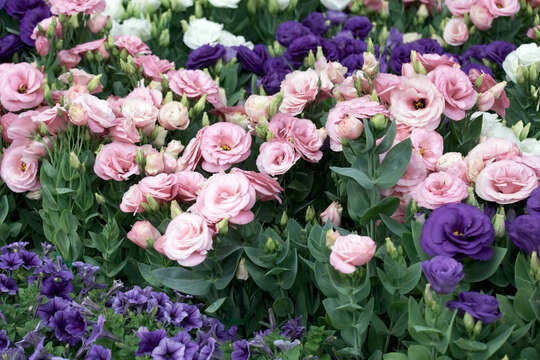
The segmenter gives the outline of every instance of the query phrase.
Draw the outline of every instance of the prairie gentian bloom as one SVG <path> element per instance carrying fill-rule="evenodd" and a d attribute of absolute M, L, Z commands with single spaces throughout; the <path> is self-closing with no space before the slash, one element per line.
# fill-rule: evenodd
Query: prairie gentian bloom
<path fill-rule="evenodd" d="M 444 256 L 436 256 L 430 260 L 422 262 L 422 268 L 423 272 L 431 286 L 438 294 L 448 294 L 454 292 L 457 285 L 464 277 L 463 268 L 462 264 L 450 257 Z"/>
<path fill-rule="evenodd" d="M 496 320 L 502 316 L 499 310 L 499 304 L 496 298 L 490 295 L 480 293 L 470 291 L 472 292 L 463 292 L 458 295 L 458 300 L 452 300 L 447 303 L 447 307 L 451 309 L 458 309 L 461 314 L 465 312 L 469 313 L 472 317 L 485 323 L 490 323 Z"/>

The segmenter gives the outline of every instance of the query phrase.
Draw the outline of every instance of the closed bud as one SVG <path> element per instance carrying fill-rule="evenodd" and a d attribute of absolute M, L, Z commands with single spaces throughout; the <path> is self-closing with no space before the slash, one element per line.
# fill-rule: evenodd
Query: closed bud
<path fill-rule="evenodd" d="M 193 109 L 194 115 L 197 115 L 203 112 L 205 108 L 206 104 L 206 94 L 204 94 L 197 102 L 194 106 Z"/>
<path fill-rule="evenodd" d="M 238 280 L 242 280 L 244 281 L 249 279 L 249 274 L 245 265 L 245 258 L 241 258 L 236 273 L 236 277 Z"/>
<path fill-rule="evenodd" d="M 247 3 L 247 9 L 249 14 L 251 15 L 255 15 L 257 10 L 258 5 L 258 1 L 256 0 L 248 0 Z"/>
<path fill-rule="evenodd" d="M 370 123 L 373 124 L 374 128 L 378 130 L 381 130 L 386 129 L 388 121 L 388 119 L 382 114 L 376 114 L 371 118 Z"/>
<path fill-rule="evenodd" d="M 517 83 L 521 85 L 525 85 L 526 82 L 529 75 L 528 76 L 528 72 L 527 67 L 523 66 L 518 66 L 516 75 Z"/>
<path fill-rule="evenodd" d="M 182 30 L 184 33 L 187 32 L 189 29 L 189 25 L 187 21 L 183 19 L 182 18 L 181 23 Z"/>
<path fill-rule="evenodd" d="M 46 124 L 42 122 L 40 122 L 39 129 L 39 133 L 43 136 L 45 136 L 49 134 L 49 131 Z"/>
<path fill-rule="evenodd" d="M 80 161 L 78 157 L 74 152 L 70 152 L 69 157 L 69 162 L 71 167 L 75 169 L 79 169 L 80 165 L 81 165 Z"/>
<path fill-rule="evenodd" d="M 28 192 L 25 194 L 25 197 L 31 200 L 40 200 L 42 196 L 42 190 L 38 190 L 34 191 Z"/>
<path fill-rule="evenodd" d="M 204 111 L 201 122 L 203 127 L 209 126 L 210 124 L 209 117 L 207 113 L 205 112 Z"/>
<path fill-rule="evenodd" d="M 52 99 L 52 95 L 51 90 L 47 82 L 44 85 L 44 97 L 50 107 L 54 106 L 54 103 Z"/>
<path fill-rule="evenodd" d="M 499 237 L 503 237 L 505 234 L 505 211 L 503 206 L 500 206 L 497 212 L 492 221 L 493 221 L 493 225 L 495 232 L 495 236 Z"/>
<path fill-rule="evenodd" d="M 222 235 L 227 234 L 228 232 L 228 222 L 229 224 L 228 218 L 225 218 L 220 221 L 219 221 L 217 225 L 218 233 Z"/>
<path fill-rule="evenodd" d="M 535 251 L 534 250 L 531 254 L 530 265 L 530 270 L 532 274 L 536 274 L 540 268 L 540 263 L 537 252 Z"/>
<path fill-rule="evenodd" d="M 337 231 L 332 230 L 334 229 L 329 229 L 326 234 L 326 247 L 330 249 L 334 244 L 337 239 L 340 235 L 341 234 Z"/>
<path fill-rule="evenodd" d="M 387 39 L 389 35 L 389 33 L 388 29 L 385 25 L 380 32 L 378 38 L 379 44 L 383 45 L 385 44 Z"/>
<path fill-rule="evenodd" d="M 51 22 L 46 31 L 46 36 L 48 39 L 52 39 L 55 35 L 56 31 L 56 19 L 54 16 L 51 18 Z"/>
<path fill-rule="evenodd" d="M 537 64 L 531 64 L 528 69 L 529 76 L 529 80 L 533 83 L 536 82 L 536 81 L 538 77 L 538 71 L 536 65 Z"/>
<path fill-rule="evenodd" d="M 77 29 L 79 26 L 78 16 L 79 15 L 75 14 L 71 16 L 69 20 L 69 24 L 73 29 Z"/>
<path fill-rule="evenodd" d="M 140 173 L 142 173 L 144 172 L 145 164 L 145 157 L 143 151 L 139 148 L 136 153 L 136 163 L 138 164 L 140 171 L 141 169 Z"/>
<path fill-rule="evenodd" d="M 431 286 L 428 282 L 425 287 L 424 294 L 424 300 L 427 306 L 432 307 L 433 303 L 435 303 L 434 299 L 433 298 L 433 294 L 431 290 Z"/>
<path fill-rule="evenodd" d="M 63 39 L 59 39 L 56 43 L 56 51 L 57 49 L 59 51 L 63 49 Z"/>
<path fill-rule="evenodd" d="M 102 74 L 99 74 L 89 81 L 87 86 L 88 90 L 90 93 L 98 89 L 99 85 L 101 84 L 100 81 Z"/>
<path fill-rule="evenodd" d="M 265 251 L 269 253 L 273 253 L 276 249 L 276 245 L 272 238 L 270 237 L 268 237 L 265 246 Z"/>
<path fill-rule="evenodd" d="M 94 194 L 96 202 L 100 205 L 106 204 L 105 203 L 106 201 L 104 197 L 98 193 L 96 193 Z"/>
<path fill-rule="evenodd" d="M 309 205 L 306 211 L 306 213 L 305 218 L 306 222 L 310 222 L 314 221 L 314 220 L 316 216 L 315 210 L 314 210 L 313 206 Z"/>
<path fill-rule="evenodd" d="M 282 214 L 280 221 L 280 226 L 284 228 L 287 224 L 288 220 L 288 217 L 286 212 L 285 210 Z"/>
<path fill-rule="evenodd" d="M 533 31 L 534 31 L 535 38 L 536 40 L 540 40 L 540 31 L 539 29 L 535 27 Z"/>
<path fill-rule="evenodd" d="M 268 111 L 268 117 L 271 119 L 278 111 L 283 99 L 283 93 L 281 90 L 281 92 L 274 96 L 274 97 L 269 106 Z"/>
<path fill-rule="evenodd" d="M 161 14 L 160 19 L 160 27 L 163 28 L 168 28 L 172 15 L 172 13 L 170 9 L 165 12 Z"/>
<path fill-rule="evenodd" d="M 183 213 L 183 212 L 180 206 L 176 200 L 173 200 L 170 204 L 170 215 L 171 219 L 173 219 L 177 217 L 179 215 Z"/>
<path fill-rule="evenodd" d="M 479 336 L 482 330 L 482 321 L 478 320 L 475 325 L 473 329 L 473 335 L 475 336 Z"/>
<path fill-rule="evenodd" d="M 168 47 L 170 43 L 170 36 L 169 29 L 164 29 L 161 33 L 159 39 L 159 45 L 162 47 Z"/>
<path fill-rule="evenodd" d="M 523 121 L 520 120 L 511 127 L 513 133 L 519 138 L 523 129 L 524 129 L 524 125 Z"/>
<path fill-rule="evenodd" d="M 527 123 L 521 132 L 519 136 L 519 140 L 521 141 L 525 140 L 528 136 L 531 127 L 531 123 Z"/>
<path fill-rule="evenodd" d="M 165 144 L 166 137 L 168 133 L 168 130 L 160 126 L 155 126 L 154 131 L 155 129 L 155 136 L 153 131 L 152 143 L 155 147 L 160 148 Z"/>
<path fill-rule="evenodd" d="M 418 9 L 416 16 L 420 24 L 423 24 L 428 16 L 429 16 L 429 13 L 427 8 L 425 4 L 421 4 Z"/>
<path fill-rule="evenodd" d="M 464 325 L 466 330 L 468 333 L 472 333 L 473 329 L 474 329 L 475 323 L 474 318 L 467 312 L 465 312 L 465 314 L 463 318 Z"/>
<path fill-rule="evenodd" d="M 373 42 L 371 38 L 368 38 L 367 45 L 367 51 L 368 53 L 372 53 L 373 55 L 374 51 L 374 46 Z"/>
<path fill-rule="evenodd" d="M 474 190 L 474 187 L 470 186 L 468 189 L 468 192 L 469 194 L 465 202 L 476 207 L 478 207 L 480 206 L 476 198 Z"/>
<path fill-rule="evenodd" d="M 325 58 L 322 47 L 320 46 L 318 46 L 317 49 L 316 59 L 319 60 Z"/>
<path fill-rule="evenodd" d="M 397 259 L 398 255 L 397 249 L 396 248 L 390 237 L 388 237 L 385 239 L 386 243 L 386 251 L 389 256 L 393 259 Z"/>
<path fill-rule="evenodd" d="M 200 1 L 196 1 L 195 6 L 195 17 L 198 18 L 202 18 L 204 14 L 202 5 Z"/>
<path fill-rule="evenodd" d="M 270 13 L 270 14 L 274 14 L 278 12 L 279 10 L 279 5 L 277 1 L 278 0 L 267 0 L 268 2 L 268 9 Z"/>
<path fill-rule="evenodd" d="M 267 133 L 272 131 L 269 131 L 268 129 L 268 125 L 259 123 L 255 127 L 256 136 L 266 141 L 268 135 Z"/>
<path fill-rule="evenodd" d="M 153 211 L 158 211 L 159 209 L 159 204 L 156 199 L 149 195 L 146 195 L 146 202 L 148 205 L 150 210 Z"/>

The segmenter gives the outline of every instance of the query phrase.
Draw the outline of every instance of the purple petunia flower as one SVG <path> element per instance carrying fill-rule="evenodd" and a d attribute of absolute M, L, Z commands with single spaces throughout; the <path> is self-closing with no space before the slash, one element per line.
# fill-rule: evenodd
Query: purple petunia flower
<path fill-rule="evenodd" d="M 302 24 L 306 27 L 315 35 L 321 36 L 328 30 L 328 26 L 326 24 L 326 20 L 322 13 L 318 12 L 312 12 L 308 16 L 302 20 Z"/>
<path fill-rule="evenodd" d="M 351 31 L 354 36 L 363 40 L 367 37 L 373 26 L 373 25 L 367 16 L 353 16 L 344 24 L 343 29 L 346 30 Z"/>
<path fill-rule="evenodd" d="M 172 305 L 167 311 L 169 315 L 171 323 L 176 326 L 181 327 L 188 331 L 196 328 L 200 328 L 203 323 L 201 317 L 200 311 L 196 306 L 177 302 Z"/>
<path fill-rule="evenodd" d="M 47 303 L 38 306 L 37 314 L 40 319 L 46 323 L 50 322 L 49 321 L 57 312 L 67 310 L 69 307 L 69 302 L 63 298 L 59 297 L 55 297 L 50 299 Z"/>
<path fill-rule="evenodd" d="M 181 331 L 177 333 L 177 335 L 172 339 L 177 342 L 185 345 L 185 347 L 184 356 L 185 360 L 189 360 L 193 359 L 194 356 L 198 350 L 199 346 L 198 345 L 195 341 L 193 341 L 190 335 L 187 331 Z"/>
<path fill-rule="evenodd" d="M 67 342 L 71 345 L 77 344 L 81 339 L 86 329 L 86 321 L 79 311 L 75 310 L 62 310 L 64 311 L 59 311 L 54 315 L 49 324 L 54 331 L 56 338 L 60 341 Z"/>
<path fill-rule="evenodd" d="M 16 281 L 13 279 L 3 274 L 0 274 L 0 293 L 6 293 L 9 295 L 16 295 L 18 291 L 18 287 Z"/>
<path fill-rule="evenodd" d="M 236 335 L 237 327 L 233 325 L 228 331 L 225 327 L 218 319 L 205 316 L 203 318 L 203 328 L 207 330 L 210 335 L 217 340 L 222 343 L 233 340 Z"/>
<path fill-rule="evenodd" d="M 26 357 L 22 349 L 15 348 L 11 348 L 6 350 L 2 352 L 0 352 L 0 358 L 3 360 L 26 360 Z"/>
<path fill-rule="evenodd" d="M 534 190 L 531 194 L 527 201 L 526 205 L 526 209 L 529 214 L 533 214 L 540 215 L 540 187 Z"/>
<path fill-rule="evenodd" d="M 128 291 L 123 294 L 124 299 L 130 304 L 135 305 L 140 305 L 146 303 L 146 302 L 148 298 L 145 294 L 143 289 L 142 289 L 138 286 L 134 286 L 134 288 Z"/>
<path fill-rule="evenodd" d="M 301 344 L 300 340 L 297 339 L 291 342 L 291 341 L 279 339 L 273 342 L 274 345 L 279 348 L 281 352 L 285 353 L 294 348 L 300 344 Z"/>
<path fill-rule="evenodd" d="M 164 337 L 160 342 L 156 348 L 155 347 L 151 354 L 153 360 L 184 360 L 186 356 L 184 356 L 186 348 L 184 344 L 176 341 L 172 339 Z"/>
<path fill-rule="evenodd" d="M 526 214 L 518 217 L 507 224 L 507 232 L 510 238 L 517 247 L 530 254 L 533 251 L 540 252 L 540 214 Z"/>
<path fill-rule="evenodd" d="M 137 331 L 137 335 L 140 339 L 138 347 L 137 356 L 142 356 L 151 354 L 154 349 L 158 346 L 162 339 L 166 338 L 167 335 L 165 330 L 161 329 L 149 332 L 147 328 L 142 327 Z"/>
<path fill-rule="evenodd" d="M 0 330 L 0 351 L 4 351 L 5 350 L 9 347 L 10 341 L 7 335 L 7 334 L 6 330 Z"/>
<path fill-rule="evenodd" d="M 463 292 L 458 295 L 458 300 L 452 300 L 447 303 L 447 307 L 453 310 L 458 309 L 461 315 L 465 312 L 469 313 L 472 317 L 485 323 L 490 323 L 496 320 L 502 316 L 499 310 L 499 304 L 496 298 L 490 295 L 480 293 L 470 291 L 472 292 Z"/>
<path fill-rule="evenodd" d="M 41 260 L 37 254 L 29 251 L 23 250 L 19 252 L 19 256 L 22 261 L 23 261 L 23 265 L 22 265 L 24 269 L 28 270 L 32 268 L 38 267 L 42 265 L 42 261 Z"/>
<path fill-rule="evenodd" d="M 20 258 L 19 252 L 11 252 L 13 253 L 8 253 L 1 255 L 0 256 L 0 269 L 12 271 L 16 270 L 24 264 L 24 260 Z"/>
<path fill-rule="evenodd" d="M 450 257 L 444 256 L 436 256 L 430 260 L 422 262 L 422 268 L 423 272 L 431 286 L 438 294 L 449 294 L 455 291 L 457 284 L 464 278 L 463 268 L 462 264 Z"/>
<path fill-rule="evenodd" d="M 48 298 L 59 297 L 68 299 L 70 294 L 74 289 L 72 282 L 73 276 L 70 272 L 59 272 L 54 276 L 50 276 L 44 279 L 42 285 L 41 294 L 47 296 Z"/>
<path fill-rule="evenodd" d="M 94 345 L 88 352 L 85 358 L 85 360 L 110 360 L 111 358 L 111 350 L 103 347 L 99 345 Z"/>
<path fill-rule="evenodd" d="M 200 69 L 208 67 L 216 64 L 218 60 L 224 57 L 226 51 L 224 46 L 220 44 L 214 45 L 204 45 L 190 52 L 187 60 L 185 65 L 187 69 Z"/>
<path fill-rule="evenodd" d="M 249 344 L 247 340 L 240 340 L 233 343 L 233 351 L 231 354 L 231 360 L 248 360 L 250 357 L 250 353 Z"/>
<path fill-rule="evenodd" d="M 0 248 L 1 252 L 2 253 L 6 253 L 10 251 L 8 250 L 13 250 L 11 251 L 16 252 L 24 250 L 29 243 L 21 241 L 22 242 L 14 242 L 4 246 Z"/>
<path fill-rule="evenodd" d="M 216 346 L 216 340 L 212 337 L 208 336 L 204 336 L 200 331 L 197 335 L 197 339 L 199 343 L 199 352 L 194 356 L 193 360 L 207 360 L 212 359 L 214 354 L 218 352 Z"/>
<path fill-rule="evenodd" d="M 304 335 L 306 329 L 305 328 L 301 323 L 301 317 L 297 317 L 295 318 L 287 321 L 281 328 L 281 335 L 292 340 L 301 339 Z"/>

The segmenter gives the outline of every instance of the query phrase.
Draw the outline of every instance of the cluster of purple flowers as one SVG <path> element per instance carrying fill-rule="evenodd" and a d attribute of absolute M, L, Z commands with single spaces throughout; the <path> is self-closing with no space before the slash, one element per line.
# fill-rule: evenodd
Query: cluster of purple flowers
<path fill-rule="evenodd" d="M 0 0 L 0 10 L 4 10 L 8 15 L 20 21 L 19 26 L 19 35 L 11 34 L 4 35 L 0 39 L 0 60 L 4 60 L 8 59 L 16 52 L 22 49 L 24 45 L 30 46 L 34 46 L 35 42 L 31 36 L 35 28 L 40 21 L 51 16 L 50 10 L 46 3 L 42 0 L 18 0 L 14 1 L 4 0 Z"/>
<path fill-rule="evenodd" d="M 510 238 L 517 247 L 528 253 L 535 251 L 540 254 L 540 188 L 536 188 L 532 193 L 527 202 L 526 206 L 527 214 L 519 216 L 507 224 L 507 232 Z"/>

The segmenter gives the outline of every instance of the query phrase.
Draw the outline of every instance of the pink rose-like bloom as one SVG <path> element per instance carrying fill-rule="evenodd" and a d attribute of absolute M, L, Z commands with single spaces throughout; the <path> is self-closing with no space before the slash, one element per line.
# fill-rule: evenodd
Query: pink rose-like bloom
<path fill-rule="evenodd" d="M 44 78 L 43 74 L 37 69 L 29 63 L 19 63 L 17 64 L 10 64 L 8 71 L 2 71 L 0 74 L 0 87 L 2 90 L 0 93 L 0 103 L 8 111 L 14 112 L 35 107 L 43 101 L 43 90 L 42 85 Z"/>
<path fill-rule="evenodd" d="M 72 104 L 75 99 L 84 94 L 89 94 L 88 86 L 84 85 L 72 85 L 64 94 L 64 99 L 66 104 Z"/>
<path fill-rule="evenodd" d="M 70 50 L 72 53 L 77 55 L 84 54 L 90 51 L 91 52 L 96 51 L 103 56 L 104 60 L 105 59 L 109 58 L 109 54 L 105 48 L 106 38 L 100 39 L 78 45 Z"/>
<path fill-rule="evenodd" d="M 142 179 L 138 184 L 139 190 L 143 193 L 144 197 L 149 196 L 153 197 L 155 200 L 160 201 L 168 202 L 172 200 L 176 197 L 176 177 L 172 174 L 167 174 L 163 173 L 153 176 L 148 176 Z"/>
<path fill-rule="evenodd" d="M 320 214 L 321 222 L 325 223 L 328 221 L 337 226 L 340 226 L 341 222 L 341 218 L 343 209 L 341 205 L 338 203 L 334 201 Z"/>
<path fill-rule="evenodd" d="M 2 127 L 2 137 L 5 142 L 10 143 L 15 139 L 9 137 L 8 133 L 8 129 L 18 118 L 18 114 L 12 113 L 8 113 L 1 116 L 0 120 L 0 124 Z"/>
<path fill-rule="evenodd" d="M 115 142 L 110 144 L 105 145 L 97 155 L 94 165 L 94 171 L 99 178 L 106 180 L 126 181 L 131 175 L 139 174 L 139 169 L 136 160 L 137 148 L 135 145 L 123 143 Z"/>
<path fill-rule="evenodd" d="M 392 190 L 403 193 L 409 193 L 415 187 L 426 179 L 428 173 L 425 164 L 421 155 L 417 151 L 413 151 L 408 165 L 403 175 L 398 181 Z"/>
<path fill-rule="evenodd" d="M 156 175 L 163 172 L 165 167 L 163 154 L 156 150 L 152 149 L 154 151 L 148 152 L 150 153 L 145 154 L 145 168 L 144 168 L 146 176 L 151 176 Z"/>
<path fill-rule="evenodd" d="M 424 67 L 427 72 L 429 72 L 435 68 L 441 65 L 456 66 L 457 64 L 454 59 L 445 54 L 444 55 L 434 54 L 421 54 L 417 53 L 416 58 Z"/>
<path fill-rule="evenodd" d="M 338 236 L 331 249 L 330 264 L 338 271 L 345 274 L 350 274 L 355 272 L 357 266 L 363 265 L 369 262 L 375 254 L 376 246 L 375 242 L 369 237 L 365 236 L 361 236 L 354 234 L 343 236 Z"/>
<path fill-rule="evenodd" d="M 354 99 L 358 97 L 358 92 L 355 86 L 353 75 L 345 79 L 341 84 L 335 85 L 332 91 L 332 97 L 338 100 L 349 100 Z"/>
<path fill-rule="evenodd" d="M 487 165 L 479 174 L 475 184 L 475 190 L 478 196 L 487 201 L 492 201 L 501 204 L 510 204 L 528 198 L 532 191 L 538 187 L 538 179 L 534 170 L 527 166 L 512 160 L 502 160 Z"/>
<path fill-rule="evenodd" d="M 467 75 L 459 69 L 452 67 L 443 65 L 436 68 L 428 74 L 429 78 L 444 97 L 446 105 L 444 109 L 444 114 L 454 120 L 462 120 L 465 116 L 465 110 L 469 110 L 475 105 L 477 98 L 477 93 L 474 89 Z"/>
<path fill-rule="evenodd" d="M 354 118 L 360 122 L 362 121 L 358 119 L 366 119 L 378 114 L 389 115 L 384 105 L 382 105 L 375 101 L 372 101 L 368 95 L 362 97 L 337 103 L 335 107 L 330 110 L 325 127 L 330 137 L 330 146 L 333 151 L 342 151 L 342 147 L 341 142 L 343 135 L 351 137 L 353 132 L 358 133 L 360 127 L 357 122 L 354 122 Z M 356 126 L 349 126 L 352 122 Z M 340 124 L 345 121 L 345 124 Z"/>
<path fill-rule="evenodd" d="M 436 164 L 438 160 L 443 154 L 443 139 L 440 134 L 433 130 L 428 130 L 421 128 L 415 128 L 411 134 L 411 140 L 413 149 L 417 151 L 421 156 L 427 169 L 431 171 L 435 170 Z"/>
<path fill-rule="evenodd" d="M 458 46 L 464 44 L 468 39 L 469 35 L 468 28 L 463 19 L 464 18 L 451 18 L 446 24 L 443 33 L 443 39 L 449 44 L 453 46 Z"/>
<path fill-rule="evenodd" d="M 39 111 L 31 110 L 20 113 L 17 117 L 16 121 L 10 124 L 6 131 L 7 137 L 15 143 L 25 143 L 31 141 L 35 132 L 39 131 L 39 124 L 32 121 L 33 117 L 38 115 Z"/>
<path fill-rule="evenodd" d="M 273 116 L 268 126 L 269 130 L 271 130 L 275 137 L 284 140 L 290 140 L 292 137 L 293 125 L 296 119 L 295 117 L 286 114 L 278 113 Z"/>
<path fill-rule="evenodd" d="M 114 45 L 121 50 L 125 48 L 129 55 L 134 57 L 140 54 L 144 55 L 152 53 L 147 44 L 144 43 L 138 36 L 128 35 L 123 35 L 119 36 L 114 36 Z"/>
<path fill-rule="evenodd" d="M 73 102 L 70 108 L 70 118 L 73 122 L 74 118 L 72 115 L 72 108 L 74 107 L 80 109 L 82 116 L 86 121 L 91 131 L 95 133 L 103 133 L 106 129 L 114 126 L 118 124 L 118 120 L 115 116 L 107 101 L 98 98 L 89 94 L 83 94 L 76 98 Z M 79 121 L 74 122 L 79 124 Z"/>
<path fill-rule="evenodd" d="M 184 94 L 189 98 L 197 98 L 203 95 L 207 95 L 207 97 L 218 94 L 219 89 L 215 81 L 206 73 L 200 70 L 179 70 L 177 71 L 170 71 L 167 75 L 170 89 L 179 96 L 183 96 Z"/>
<path fill-rule="evenodd" d="M 301 157 L 295 150 L 293 145 L 289 141 L 278 139 L 274 139 L 264 143 L 260 146 L 259 153 L 256 162 L 257 167 L 259 171 L 273 176 L 286 173 L 296 162 Z"/>
<path fill-rule="evenodd" d="M 202 131 L 199 131 L 195 138 L 191 139 L 184 151 L 182 155 L 177 161 L 177 171 L 193 171 L 196 167 L 200 160 L 202 156 L 201 151 L 201 143 Z"/>
<path fill-rule="evenodd" d="M 59 62 L 61 66 L 65 66 L 67 69 L 71 69 L 78 65 L 81 61 L 81 57 L 77 54 L 75 53 L 71 50 L 62 50 L 58 52 L 58 54 Z"/>
<path fill-rule="evenodd" d="M 451 174 L 443 172 L 437 172 L 431 174 L 411 192 L 412 198 L 417 202 L 419 206 L 428 209 L 435 209 L 441 206 L 451 203 L 459 202 L 468 197 L 468 187 L 466 183 L 457 177 Z"/>
<path fill-rule="evenodd" d="M 471 22 L 480 30 L 484 31 L 490 29 L 492 25 L 493 20 L 495 17 L 491 14 L 487 8 L 479 4 L 475 4 L 471 9 L 469 14 Z"/>
<path fill-rule="evenodd" d="M 146 248 L 148 244 L 148 241 L 155 242 L 161 235 L 159 231 L 148 221 L 138 221 L 133 224 L 131 230 L 127 234 L 127 238 L 139 247 Z"/>
<path fill-rule="evenodd" d="M 125 99 L 137 99 L 142 100 L 150 104 L 153 104 L 156 108 L 160 108 L 163 98 L 162 92 L 159 90 L 147 87 L 138 87 L 131 91 Z"/>
<path fill-rule="evenodd" d="M 79 69 L 71 69 L 70 71 L 63 74 L 58 77 L 58 79 L 68 84 L 69 84 L 69 79 L 71 74 L 73 85 L 78 85 L 87 86 L 89 82 L 96 78 L 96 75 L 90 74 L 83 70 Z M 102 86 L 100 82 L 98 85 L 99 92 L 102 91 Z"/>
<path fill-rule="evenodd" d="M 246 114 L 254 124 L 258 123 L 262 119 L 268 119 L 268 109 L 274 97 L 272 96 L 250 95 L 246 101 L 244 107 Z"/>
<path fill-rule="evenodd" d="M 102 14 L 98 14 L 94 16 L 87 20 L 87 24 L 89 28 L 90 31 L 95 34 L 99 33 L 107 24 L 109 20 L 109 16 L 101 15 Z"/>
<path fill-rule="evenodd" d="M 279 108 L 280 112 L 294 116 L 300 114 L 308 103 L 315 100 L 319 89 L 318 84 L 319 79 L 316 72 L 310 69 L 306 71 L 297 71 L 287 74 L 281 86 L 283 93 L 283 100 Z"/>
<path fill-rule="evenodd" d="M 374 11 L 380 13 L 386 8 L 387 11 L 388 5 L 385 1 L 381 0 L 362 0 L 362 4 L 372 11 Z"/>
<path fill-rule="evenodd" d="M 50 48 L 50 46 L 49 42 L 47 38 L 43 36 L 38 36 L 38 37 L 35 42 L 36 52 L 41 56 L 47 56 L 49 52 Z"/>
<path fill-rule="evenodd" d="M 49 17 L 39 22 L 34 29 L 33 32 L 30 37 L 31 39 L 35 40 L 40 36 L 45 36 L 48 29 L 51 24 L 52 24 L 53 18 L 55 18 L 56 25 L 55 28 L 55 33 L 57 37 L 62 38 L 63 38 L 62 27 L 62 25 L 58 18 L 58 17 Z M 41 31 L 38 29 L 42 29 Z"/>
<path fill-rule="evenodd" d="M 511 16 L 517 13 L 520 8 L 520 4 L 518 0 L 479 0 L 479 3 L 488 9 L 488 10 L 494 17 L 505 16 Z"/>
<path fill-rule="evenodd" d="M 406 77 L 402 79 L 398 87 L 390 94 L 390 113 L 395 119 L 397 124 L 404 124 L 413 127 L 421 127 L 430 130 L 434 130 L 439 126 L 441 115 L 445 107 L 444 97 L 429 79 L 426 75 L 418 75 L 410 77 Z"/>
<path fill-rule="evenodd" d="M 31 119 L 34 123 L 40 124 L 42 123 L 46 125 L 49 133 L 56 135 L 60 130 L 64 129 L 66 124 L 65 115 L 65 110 L 57 103 L 53 108 L 47 108 L 40 110 L 38 114 L 32 116 Z M 61 112 L 63 116 L 59 116 L 59 112 Z"/>
<path fill-rule="evenodd" d="M 522 156 L 512 159 L 515 161 L 525 165 L 532 169 L 534 171 L 540 182 L 540 155 L 522 155 Z"/>
<path fill-rule="evenodd" d="M 305 160 L 312 162 L 317 162 L 321 160 L 323 154 L 320 150 L 323 144 L 323 140 L 320 136 L 315 125 L 311 120 L 305 119 L 295 119 L 293 123 L 291 134 L 290 134 L 293 140 L 293 144 L 295 148 Z"/>
<path fill-rule="evenodd" d="M 462 16 L 470 11 L 471 8 L 474 4 L 476 0 L 445 0 L 445 4 L 451 13 L 455 16 Z"/>
<path fill-rule="evenodd" d="M 161 107 L 160 112 L 159 110 L 158 118 L 160 125 L 169 130 L 184 130 L 188 127 L 189 123 L 189 118 L 188 109 L 181 103 L 177 101 L 171 101 Z"/>
<path fill-rule="evenodd" d="M 251 184 L 254 188 L 256 192 L 257 199 L 263 201 L 277 200 L 280 204 L 282 202 L 278 194 L 283 191 L 283 189 L 277 180 L 267 174 L 253 171 L 248 171 L 237 168 L 233 168 L 230 173 L 240 173 L 247 177 Z"/>
<path fill-rule="evenodd" d="M 106 4 L 106 0 L 50 0 L 51 12 L 56 15 L 60 14 L 67 15 L 72 15 L 80 13 L 90 14 L 105 11 Z"/>
<path fill-rule="evenodd" d="M 385 103 L 390 103 L 390 96 L 393 90 L 397 88 L 400 84 L 402 79 L 398 76 L 393 74 L 383 73 L 379 72 L 376 77 L 374 83 L 374 88 L 376 92 L 378 97 Z"/>
<path fill-rule="evenodd" d="M 441 172 L 446 172 L 458 177 L 464 181 L 468 183 L 467 172 L 467 164 L 464 160 L 462 154 L 457 152 L 448 152 L 441 156 L 438 160 L 436 164 L 436 171 Z"/>
<path fill-rule="evenodd" d="M 140 135 L 135 125 L 131 119 L 120 117 L 117 124 L 113 127 L 109 129 L 109 133 L 114 141 L 123 143 L 134 144 L 140 141 Z"/>
<path fill-rule="evenodd" d="M 251 135 L 244 130 L 241 126 L 234 124 L 225 122 L 221 122 L 206 127 L 202 129 L 201 142 L 200 147 L 203 160 L 202 166 L 205 171 L 212 172 L 216 172 L 226 170 L 236 163 L 244 161 L 250 155 L 251 139 Z"/>
<path fill-rule="evenodd" d="M 0 176 L 10 190 L 14 192 L 19 193 L 30 191 L 35 191 L 41 188 L 38 171 L 39 164 L 37 159 L 30 161 L 23 160 L 24 150 L 24 146 L 13 144 L 3 151 L 0 167 Z"/>
<path fill-rule="evenodd" d="M 485 92 L 479 94 L 476 105 L 479 111 L 487 111 L 494 105 L 495 99 L 492 93 L 490 92 Z"/>
<path fill-rule="evenodd" d="M 141 204 L 146 201 L 144 195 L 137 185 L 132 185 L 128 190 L 123 196 L 122 201 L 119 207 L 122 212 L 129 213 L 140 213 L 144 211 L 143 206 L 142 208 Z"/>
<path fill-rule="evenodd" d="M 134 57 L 134 63 L 138 66 L 143 68 L 143 72 L 145 76 L 150 78 L 156 81 L 161 81 L 161 75 L 165 74 L 175 66 L 174 62 L 170 62 L 167 60 L 161 60 L 158 56 L 154 55 L 147 55 L 141 56 Z"/>
<path fill-rule="evenodd" d="M 153 127 L 157 119 L 158 115 L 158 110 L 153 104 L 143 100 L 134 98 L 128 98 L 123 102 L 122 107 L 122 112 L 123 116 L 129 119 L 134 123 L 137 128 Z"/>
<path fill-rule="evenodd" d="M 183 202 L 188 202 L 197 200 L 197 195 L 202 185 L 206 180 L 204 176 L 198 172 L 190 171 L 182 171 L 174 174 L 176 178 L 175 188 L 176 195 L 176 199 Z"/>
<path fill-rule="evenodd" d="M 202 188 L 197 198 L 194 208 L 194 212 L 202 216 L 210 223 L 217 223 L 223 219 L 227 218 L 232 224 L 246 224 L 250 222 L 254 219 L 254 215 L 251 209 L 254 205 L 256 201 L 256 193 L 254 188 L 246 176 L 240 173 L 235 173 L 225 174 L 216 174 L 209 178 Z"/>
<path fill-rule="evenodd" d="M 189 213 L 182 213 L 176 217 L 170 222 L 159 246 L 165 256 L 172 260 L 176 261 L 183 266 L 191 267 L 201 264 L 206 258 L 207 252 L 212 249 L 212 237 L 207 224 L 201 216 Z"/>
<path fill-rule="evenodd" d="M 343 83 L 345 80 L 345 75 L 347 72 L 347 68 L 337 62 L 329 62 L 322 56 L 315 64 L 315 70 L 319 78 L 321 84 L 320 86 L 320 90 L 326 92 L 330 92 L 334 86 L 334 85 Z"/>
<path fill-rule="evenodd" d="M 473 159 L 480 159 L 485 167 L 489 162 L 511 159 L 521 155 L 521 152 L 516 143 L 500 138 L 492 137 L 486 139 L 473 148 L 466 157 L 465 159 L 468 164 Z"/>
<path fill-rule="evenodd" d="M 494 78 L 490 74 L 482 73 L 476 69 L 470 69 L 468 75 L 470 80 L 473 85 L 479 77 L 483 74 L 483 79 L 481 85 L 477 89 L 477 91 L 482 92 L 487 92 L 497 86 L 501 85 L 496 82 Z M 498 114 L 503 118 L 505 118 L 505 114 L 506 108 L 510 107 L 510 102 L 508 98 L 504 89 L 498 94 L 494 93 L 496 96 L 493 104 L 490 109 L 494 111 Z"/>

